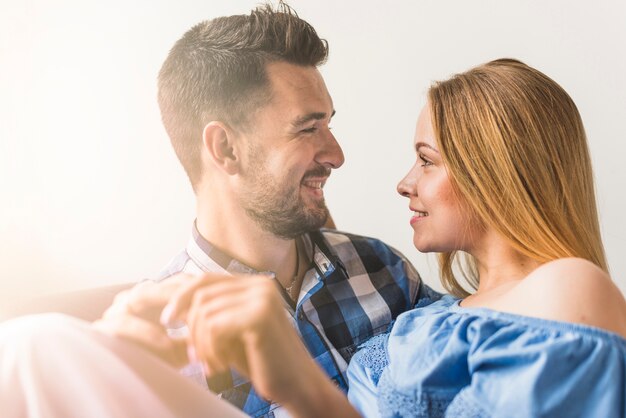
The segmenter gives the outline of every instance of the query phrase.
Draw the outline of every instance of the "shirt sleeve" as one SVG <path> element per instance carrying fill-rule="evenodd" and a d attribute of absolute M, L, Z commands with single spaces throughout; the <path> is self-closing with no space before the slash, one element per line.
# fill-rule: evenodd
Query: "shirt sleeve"
<path fill-rule="evenodd" d="M 362 416 L 367 418 L 380 417 L 377 398 L 378 394 L 377 385 L 383 371 L 388 364 L 388 360 L 386 352 L 386 346 L 388 338 L 388 334 L 381 334 L 371 339 L 359 347 L 359 351 L 355 354 L 350 363 L 347 373 L 349 383 L 348 400 L 359 412 Z"/>

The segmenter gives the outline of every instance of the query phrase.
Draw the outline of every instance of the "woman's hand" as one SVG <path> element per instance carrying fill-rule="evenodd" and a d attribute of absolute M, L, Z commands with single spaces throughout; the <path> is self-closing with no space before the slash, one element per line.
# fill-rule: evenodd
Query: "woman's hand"
<path fill-rule="evenodd" d="M 158 283 L 146 281 L 139 283 L 130 289 L 119 293 L 115 298 L 112 304 L 105 312 L 102 318 L 94 322 L 93 327 L 97 330 L 106 334 L 129 341 L 149 351 L 174 367 L 178 368 L 188 363 L 186 342 L 170 338 L 165 328 L 160 324 L 160 314 L 169 301 L 173 293 L 184 283 L 192 279 L 192 275 L 180 274 Z"/>

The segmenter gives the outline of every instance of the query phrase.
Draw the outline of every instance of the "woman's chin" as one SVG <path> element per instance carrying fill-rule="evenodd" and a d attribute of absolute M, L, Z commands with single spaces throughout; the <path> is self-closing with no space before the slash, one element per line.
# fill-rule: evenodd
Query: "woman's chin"
<path fill-rule="evenodd" d="M 427 243 L 423 242 L 423 240 L 419 240 L 414 238 L 413 243 L 416 250 L 422 253 L 426 253 L 433 252 L 432 246 Z"/>
<path fill-rule="evenodd" d="M 438 253 L 449 252 L 457 250 L 456 246 L 448 245 L 441 245 L 441 243 L 437 244 L 430 241 L 426 240 L 422 236 L 420 240 L 416 237 L 414 237 L 413 242 L 415 249 L 421 253 Z"/>

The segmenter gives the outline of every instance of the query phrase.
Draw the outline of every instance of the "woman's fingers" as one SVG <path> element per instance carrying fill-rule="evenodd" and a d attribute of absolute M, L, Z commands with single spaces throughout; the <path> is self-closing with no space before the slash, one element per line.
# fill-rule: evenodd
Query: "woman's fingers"
<path fill-rule="evenodd" d="M 158 323 L 159 318 L 162 310 L 170 300 L 175 292 L 183 285 L 194 277 L 186 274 L 180 274 L 159 282 L 155 282 L 146 280 L 137 284 L 132 288 L 124 291 L 115 296 L 113 303 L 104 313 L 103 318 L 121 314 L 129 314 L 149 320 Z"/>
<path fill-rule="evenodd" d="M 111 316 L 105 320 L 99 320 L 93 323 L 93 327 L 101 332 L 118 338 L 122 338 L 140 346 L 154 354 L 169 364 L 177 368 L 181 367 L 188 363 L 186 346 L 186 341 L 169 338 L 165 329 L 160 325 L 132 315 L 131 314 Z"/>
<path fill-rule="evenodd" d="M 159 319 L 162 310 L 176 290 L 192 278 L 190 275 L 180 274 L 159 282 L 144 281 L 136 285 L 131 289 L 119 293 L 115 298 L 113 303 L 105 312 L 100 320 L 94 323 L 94 327 L 104 333 L 127 340 L 139 345 L 158 356 L 175 367 L 179 367 L 187 363 L 186 340 L 168 335 L 168 330 L 160 324 Z"/>
<path fill-rule="evenodd" d="M 247 291 L 261 283 L 267 281 L 274 282 L 267 275 L 228 275 L 212 273 L 207 273 L 203 275 L 193 278 L 182 285 L 172 294 L 168 304 L 162 311 L 161 320 L 162 324 L 184 321 L 186 315 L 194 300 L 202 293 L 202 298 L 206 301 L 216 298 L 220 298 L 230 293 Z"/>
<path fill-rule="evenodd" d="M 204 364 L 208 375 L 218 373 L 232 367 L 245 374 L 250 373 L 249 352 L 256 349 L 251 342 L 266 339 L 280 341 L 280 333 L 293 332 L 284 312 L 282 298 L 273 279 L 266 275 L 246 276 L 231 276 L 220 274 L 206 274 L 198 277 L 182 275 L 157 283 L 143 283 L 117 297 L 114 304 L 95 326 L 103 332 L 133 341 L 174 365 L 181 366 L 195 358 Z M 266 343 L 260 358 L 273 355 Z M 187 329 L 188 334 L 173 335 Z M 241 338 L 245 335 L 255 335 L 255 338 Z"/>

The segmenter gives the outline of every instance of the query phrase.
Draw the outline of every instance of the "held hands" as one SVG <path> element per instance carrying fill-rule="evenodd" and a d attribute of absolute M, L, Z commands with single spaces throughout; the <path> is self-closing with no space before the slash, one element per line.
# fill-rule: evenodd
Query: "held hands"
<path fill-rule="evenodd" d="M 178 275 L 159 283 L 148 281 L 139 283 L 132 288 L 118 294 L 110 307 L 106 310 L 101 319 L 93 323 L 94 328 L 106 334 L 128 340 L 151 352 L 174 367 L 179 368 L 188 363 L 186 342 L 169 338 L 166 330 L 159 322 L 161 312 L 171 298 L 175 290 L 192 277 L 188 275 Z"/>
<path fill-rule="evenodd" d="M 310 356 L 288 320 L 276 283 L 267 276 L 230 276 L 207 274 L 197 277 L 181 274 L 159 283 L 147 282 L 139 284 L 132 289 L 119 294 L 112 305 L 94 326 L 102 332 L 129 340 L 145 348 L 178 369 L 193 360 L 203 363 L 207 376 L 232 367 L 250 378 L 260 396 L 277 402 L 286 407 L 294 417 L 336 416 L 345 418 L 358 416 L 342 393 L 332 384 Z M 180 328 L 185 323 L 189 332 L 185 339 L 169 337 L 167 329 Z"/>
<path fill-rule="evenodd" d="M 188 344 L 194 348 L 196 360 L 204 364 L 207 375 L 223 371 L 231 367 L 248 376 L 261 396 L 280 402 L 293 396 L 305 374 L 297 373 L 308 364 L 315 366 L 287 318 L 275 281 L 267 276 L 225 276 L 213 274 L 205 275 L 189 279 L 175 291 L 162 313 L 161 319 L 163 324 L 186 323 L 189 329 Z"/>
<path fill-rule="evenodd" d="M 215 274 L 196 276 L 179 274 L 161 282 L 142 282 L 131 289 L 120 293 L 100 320 L 94 323 L 94 327 L 102 332 L 129 340 L 141 346 L 178 369 L 193 360 L 203 363 L 207 377 L 232 367 L 250 378 L 260 395 L 279 402 L 296 389 L 296 383 L 306 377 L 302 372 L 306 364 L 316 367 L 288 320 L 275 281 L 267 276 L 230 276 Z M 186 324 L 188 328 L 188 337 L 182 338 L 171 338 L 166 330 L 178 328 Z"/>

